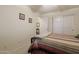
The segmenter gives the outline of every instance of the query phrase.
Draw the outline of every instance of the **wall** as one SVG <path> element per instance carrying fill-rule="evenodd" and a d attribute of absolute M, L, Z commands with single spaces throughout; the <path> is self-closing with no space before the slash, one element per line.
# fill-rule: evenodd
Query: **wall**
<path fill-rule="evenodd" d="M 54 17 L 50 16 L 48 18 L 48 32 L 52 33 L 53 31 L 53 18 Z"/>
<path fill-rule="evenodd" d="M 31 37 L 35 35 L 35 24 L 36 26 L 35 22 L 36 24 L 36 19 L 33 13 L 29 7 L 27 6 L 0 6 L 0 53 L 27 53 L 29 47 L 31 43 L 29 42 L 31 42 L 30 39 Z M 19 20 L 19 13 L 24 13 L 25 15 L 25 20 Z M 33 18 L 33 23 L 31 24 L 32 23 L 28 23 L 28 18 L 31 17 Z"/>
<path fill-rule="evenodd" d="M 41 16 L 37 18 L 39 20 L 37 22 L 41 23 L 40 24 L 40 35 L 38 36 L 44 37 L 50 34 L 51 32 L 52 34 L 53 28 L 52 30 L 53 26 L 52 22 L 54 21 L 52 21 L 53 17 L 51 16 Z"/>
<path fill-rule="evenodd" d="M 42 37 L 47 36 L 49 34 L 48 23 L 48 17 L 38 17 L 38 19 L 37 17 L 38 21 L 36 21 L 40 23 L 40 28 L 39 26 L 40 30 L 40 35 L 38 36 Z"/>

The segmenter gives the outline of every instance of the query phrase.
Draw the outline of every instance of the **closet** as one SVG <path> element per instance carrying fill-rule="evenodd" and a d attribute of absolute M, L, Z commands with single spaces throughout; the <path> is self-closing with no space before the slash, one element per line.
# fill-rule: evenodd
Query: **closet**
<path fill-rule="evenodd" d="M 63 16 L 63 34 L 69 35 L 73 35 L 74 33 L 74 29 L 75 31 L 74 26 L 74 16 L 72 15 L 66 15 L 68 16 Z"/>
<path fill-rule="evenodd" d="M 63 32 L 63 20 L 62 16 L 54 16 L 53 19 L 53 24 L 52 22 L 53 28 L 53 33 L 62 34 Z"/>
<path fill-rule="evenodd" d="M 79 23 L 79 15 L 77 14 L 70 14 L 72 15 L 67 15 L 57 16 L 53 16 L 53 24 L 52 22 L 53 26 L 53 33 L 62 34 L 70 35 L 74 35 L 79 34 L 79 25 L 78 27 Z"/>

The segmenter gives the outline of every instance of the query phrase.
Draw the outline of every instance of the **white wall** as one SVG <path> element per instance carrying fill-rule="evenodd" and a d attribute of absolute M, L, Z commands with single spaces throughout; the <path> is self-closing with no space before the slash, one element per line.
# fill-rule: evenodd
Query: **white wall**
<path fill-rule="evenodd" d="M 52 26 L 53 21 L 53 17 L 51 16 L 49 16 L 48 19 L 48 32 L 52 33 L 53 31 L 53 24 Z"/>
<path fill-rule="evenodd" d="M 35 24 L 36 26 L 35 22 L 36 24 L 36 19 L 30 8 L 27 6 L 0 6 L 0 53 L 27 53 L 29 47 L 31 43 L 29 42 L 31 42 L 30 39 L 31 37 L 35 35 Z M 19 13 L 21 13 L 25 14 L 25 20 L 19 20 Z M 28 23 L 28 18 L 31 17 L 33 18 L 33 23 L 31 24 L 32 23 Z"/>
<path fill-rule="evenodd" d="M 48 17 L 38 17 L 38 21 L 36 21 L 40 23 L 40 35 L 38 36 L 42 37 L 47 36 L 49 34 L 48 23 Z"/>

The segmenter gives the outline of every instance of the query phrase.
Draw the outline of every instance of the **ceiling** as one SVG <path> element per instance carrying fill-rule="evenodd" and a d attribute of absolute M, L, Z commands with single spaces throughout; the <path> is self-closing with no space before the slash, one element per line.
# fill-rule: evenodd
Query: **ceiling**
<path fill-rule="evenodd" d="M 79 8 L 79 5 L 30 5 L 31 8 L 33 12 L 36 12 L 42 14 L 50 12 L 53 12 L 62 11 L 74 8 Z"/>

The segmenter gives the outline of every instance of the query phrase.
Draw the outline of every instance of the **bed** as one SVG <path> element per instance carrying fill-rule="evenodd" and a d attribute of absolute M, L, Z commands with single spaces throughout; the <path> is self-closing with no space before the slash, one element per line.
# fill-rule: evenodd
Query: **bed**
<path fill-rule="evenodd" d="M 71 36 L 67 35 L 53 34 L 51 34 L 45 37 L 40 40 L 35 40 L 35 42 L 33 42 L 29 50 L 30 53 L 35 54 L 35 53 L 38 54 L 78 54 L 79 52 L 79 39 L 75 38 L 74 37 L 74 36 L 69 35 Z"/>

